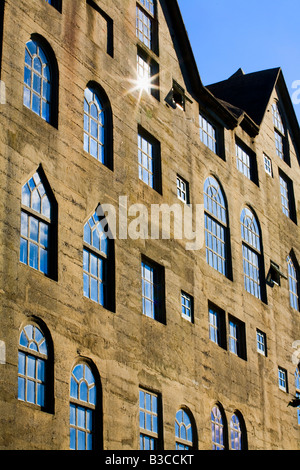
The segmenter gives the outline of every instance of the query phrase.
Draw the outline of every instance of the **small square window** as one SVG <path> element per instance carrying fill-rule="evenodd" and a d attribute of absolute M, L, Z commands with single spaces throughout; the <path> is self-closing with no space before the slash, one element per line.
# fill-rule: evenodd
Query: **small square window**
<path fill-rule="evenodd" d="M 193 300 L 191 296 L 182 291 L 181 294 L 181 311 L 182 317 L 186 319 L 191 322 L 193 322 Z"/>
<path fill-rule="evenodd" d="M 264 167 L 265 171 L 268 175 L 272 177 L 273 176 L 272 163 L 271 159 L 265 154 L 264 155 Z"/>
<path fill-rule="evenodd" d="M 178 174 L 177 177 L 177 195 L 178 199 L 179 199 L 186 204 L 190 203 L 189 202 L 189 186 L 187 182 L 181 177 Z"/>
<path fill-rule="evenodd" d="M 265 333 L 257 329 L 256 333 L 257 341 L 257 351 L 261 354 L 265 356 L 267 356 L 266 337 Z"/>
<path fill-rule="evenodd" d="M 289 391 L 288 390 L 287 385 L 287 371 L 284 369 L 280 367 L 278 367 L 278 379 L 279 389 L 285 392 Z"/>

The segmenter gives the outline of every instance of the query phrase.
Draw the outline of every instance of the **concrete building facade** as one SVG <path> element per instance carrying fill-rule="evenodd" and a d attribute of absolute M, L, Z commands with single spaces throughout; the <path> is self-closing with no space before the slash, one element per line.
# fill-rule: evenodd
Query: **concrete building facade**
<path fill-rule="evenodd" d="M 300 450 L 300 413 L 296 398 L 300 394 L 299 361 L 300 333 L 299 310 L 300 212 L 299 127 L 281 69 L 246 74 L 240 69 L 225 81 L 207 86 L 202 84 L 176 0 L 17 0 L 5 0 L 1 7 L 0 202 L 1 313 L 0 318 L 0 449 L 24 450 L 102 449 L 106 450 L 173 449 L 199 449 Z M 170 236 L 160 229 L 170 214 Z M 191 230 L 178 237 L 179 221 Z M 162 219 L 154 218 L 152 210 L 163 211 Z M 103 218 L 103 212 L 113 209 L 111 217 Z"/>

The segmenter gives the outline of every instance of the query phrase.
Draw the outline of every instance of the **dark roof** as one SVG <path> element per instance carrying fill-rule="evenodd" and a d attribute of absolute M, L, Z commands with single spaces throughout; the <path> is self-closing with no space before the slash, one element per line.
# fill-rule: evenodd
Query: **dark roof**
<path fill-rule="evenodd" d="M 234 74 L 226 80 L 210 85 L 206 87 L 215 97 L 224 102 L 230 103 L 230 105 L 245 111 L 252 120 L 253 120 L 259 127 L 262 121 L 273 90 L 275 86 L 281 70 L 280 67 L 247 74 L 245 74 L 241 68 Z"/>

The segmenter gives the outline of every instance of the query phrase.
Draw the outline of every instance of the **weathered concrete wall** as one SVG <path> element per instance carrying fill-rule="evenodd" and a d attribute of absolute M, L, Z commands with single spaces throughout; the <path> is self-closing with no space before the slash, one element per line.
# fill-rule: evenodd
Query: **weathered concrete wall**
<path fill-rule="evenodd" d="M 0 241 L 1 296 L 0 339 L 6 344 L 6 363 L 0 366 L 0 449 L 69 449 L 69 386 L 72 367 L 79 357 L 91 359 L 101 376 L 103 415 L 103 449 L 139 449 L 139 385 L 162 395 L 164 449 L 175 449 L 174 422 L 176 411 L 182 406 L 188 407 L 196 422 L 199 449 L 211 449 L 210 410 L 217 401 L 223 406 L 228 421 L 237 409 L 245 420 L 249 449 L 299 449 L 299 430 L 295 409 L 286 406 L 294 393 L 294 366 L 291 361 L 293 341 L 300 339 L 299 313 L 289 307 L 288 283 L 283 279 L 280 287 L 267 288 L 267 305 L 244 291 L 240 225 L 240 213 L 245 204 L 252 206 L 257 214 L 262 232 L 266 274 L 272 258 L 287 274 L 286 257 L 292 248 L 300 256 L 299 228 L 282 214 L 277 166 L 281 167 L 293 181 L 299 221 L 299 163 L 291 146 L 291 168 L 276 157 L 270 103 L 259 136 L 251 138 L 240 128 L 233 130 L 225 129 L 225 162 L 200 143 L 198 127 L 199 106 L 193 95 L 184 112 L 167 106 L 165 100 L 174 79 L 185 88 L 184 79 L 160 5 L 158 9 L 160 44 L 158 61 L 160 69 L 160 101 L 149 95 L 138 101 L 139 91 L 131 91 L 130 78 L 136 74 L 135 0 L 108 0 L 97 2 L 114 23 L 114 57 L 107 53 L 106 21 L 81 0 L 63 0 L 62 14 L 42 0 L 7 0 L 5 8 L 2 79 L 6 85 L 7 104 L 1 105 L 0 159 Z M 233 279 L 229 280 L 206 264 L 205 247 L 196 252 L 186 251 L 181 240 L 115 240 L 116 311 L 112 313 L 83 296 L 82 275 L 83 225 L 99 203 L 112 203 L 117 209 L 120 196 L 128 196 L 128 203 L 178 203 L 176 192 L 177 172 L 189 182 L 191 204 L 203 204 L 203 183 L 208 175 L 216 175 L 227 196 L 231 239 Z M 41 163 L 58 205 L 58 281 L 53 281 L 19 262 L 21 188 Z M 54 350 L 54 410 L 51 414 L 18 400 L 18 344 L 20 329 L 33 316 L 45 323 L 51 336 Z M 45 37 L 56 55 L 59 71 L 59 106 L 58 129 L 51 126 L 23 106 L 24 47 L 33 32 Z M 113 115 L 114 171 L 100 164 L 83 150 L 83 96 L 86 85 L 92 80 L 100 84 L 109 98 Z M 166 325 L 142 315 L 140 268 L 142 254 L 165 267 Z M 246 324 L 247 361 L 209 341 L 208 308 L 209 301 Z M 161 143 L 162 194 L 155 192 L 138 179 L 137 132 L 139 124 Z M 235 134 L 257 153 L 259 187 L 236 170 Z M 180 293 L 182 289 L 194 297 L 194 324 L 181 317 Z M 256 327 L 267 334 L 268 356 L 264 358 L 256 352 Z M 279 365 L 288 370 L 289 394 L 278 390 L 277 369 Z M 273 159 L 274 179 L 264 172 L 263 151 Z"/>

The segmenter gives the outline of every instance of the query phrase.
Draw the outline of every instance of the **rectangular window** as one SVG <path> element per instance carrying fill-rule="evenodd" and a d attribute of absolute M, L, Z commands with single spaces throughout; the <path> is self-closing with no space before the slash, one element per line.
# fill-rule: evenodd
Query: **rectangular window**
<path fill-rule="evenodd" d="M 205 145 L 211 150 L 215 153 L 217 153 L 216 128 L 215 130 L 215 128 L 203 115 L 199 114 L 200 137 L 201 142 Z"/>
<path fill-rule="evenodd" d="M 257 329 L 256 333 L 257 341 L 257 351 L 261 354 L 265 356 L 267 355 L 266 340 L 266 334 L 261 331 Z"/>
<path fill-rule="evenodd" d="M 151 392 L 140 389 L 139 394 L 139 412 L 140 434 L 140 450 L 155 450 L 158 448 L 159 426 L 158 395 Z"/>
<path fill-rule="evenodd" d="M 93 253 L 85 248 L 83 250 L 83 280 L 84 296 L 98 303 L 103 306 L 105 305 L 105 278 L 106 260 L 101 257 L 96 253 Z"/>
<path fill-rule="evenodd" d="M 256 184 L 258 184 L 257 171 L 256 155 L 252 151 L 250 148 L 246 147 L 246 145 L 242 143 L 236 142 L 236 159 L 237 169 L 245 176 Z"/>
<path fill-rule="evenodd" d="M 264 153 L 264 165 L 265 171 L 269 176 L 273 176 L 272 166 L 272 162 L 270 158 L 266 155 Z"/>
<path fill-rule="evenodd" d="M 230 320 L 229 325 L 229 348 L 230 352 L 234 353 L 234 354 L 238 355 L 238 325 L 232 320 Z"/>
<path fill-rule="evenodd" d="M 276 152 L 280 159 L 284 160 L 284 145 L 283 136 L 276 130 L 274 130 L 275 140 Z"/>
<path fill-rule="evenodd" d="M 152 144 L 145 139 L 145 138 L 138 134 L 138 152 L 139 174 L 139 178 L 151 187 L 154 188 L 154 171 L 153 152 L 153 148 Z"/>
<path fill-rule="evenodd" d="M 27 264 L 31 267 L 42 272 L 47 275 L 48 273 L 49 228 L 49 224 L 23 211 L 21 213 L 21 228 L 20 251 L 20 261 L 25 264 Z"/>
<path fill-rule="evenodd" d="M 288 217 L 290 217 L 290 212 L 289 193 L 288 183 L 287 181 L 284 177 L 280 175 L 280 190 L 281 196 L 282 210 L 284 214 Z"/>
<path fill-rule="evenodd" d="M 210 340 L 217 344 L 221 347 L 226 348 L 225 313 L 224 311 L 220 309 L 213 305 L 209 305 L 209 336 Z"/>
<path fill-rule="evenodd" d="M 246 346 L 245 342 L 246 338 L 245 333 L 245 324 L 239 320 L 235 318 L 230 316 L 229 319 L 229 351 L 241 358 L 246 360 Z"/>
<path fill-rule="evenodd" d="M 153 33 L 153 21 L 151 17 L 147 14 L 138 6 L 136 8 L 136 35 L 141 42 L 150 49 L 154 48 L 153 47 L 152 39 Z"/>
<path fill-rule="evenodd" d="M 280 367 L 278 367 L 278 379 L 279 389 L 285 392 L 287 392 L 288 391 L 287 386 L 287 371 L 284 369 Z"/>
<path fill-rule="evenodd" d="M 140 88 L 150 94 L 151 92 L 151 68 L 150 63 L 143 58 L 140 54 L 137 54 L 137 76 L 138 84 Z"/>
<path fill-rule="evenodd" d="M 159 321 L 163 322 L 165 313 L 164 310 L 164 275 L 162 267 L 147 260 L 142 260 L 141 267 L 142 291 L 142 311 L 144 315 Z"/>
<path fill-rule="evenodd" d="M 140 130 L 138 134 L 138 156 L 139 178 L 145 183 L 152 188 L 159 192 L 161 188 L 160 175 L 160 163 L 159 146 L 158 142 L 148 135 Z"/>
<path fill-rule="evenodd" d="M 159 67 L 157 63 L 152 59 L 143 51 L 138 47 L 137 58 L 137 87 L 140 92 L 145 92 L 153 96 L 159 100 Z"/>
<path fill-rule="evenodd" d="M 188 321 L 193 322 L 193 300 L 191 296 L 182 291 L 181 294 L 181 311 L 182 317 L 188 320 Z"/>
<path fill-rule="evenodd" d="M 189 186 L 187 182 L 184 179 L 178 175 L 177 176 L 177 197 L 183 202 L 187 204 L 189 203 Z"/>
<path fill-rule="evenodd" d="M 251 179 L 251 178 L 250 157 L 248 153 L 245 152 L 240 146 L 236 144 L 236 153 L 237 165 L 237 169 L 242 173 L 249 179 Z"/>
<path fill-rule="evenodd" d="M 279 174 L 280 188 L 281 200 L 282 210 L 284 214 L 296 223 L 296 212 L 294 196 L 293 185 L 292 181 L 285 175 L 280 170 Z"/>

